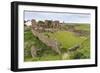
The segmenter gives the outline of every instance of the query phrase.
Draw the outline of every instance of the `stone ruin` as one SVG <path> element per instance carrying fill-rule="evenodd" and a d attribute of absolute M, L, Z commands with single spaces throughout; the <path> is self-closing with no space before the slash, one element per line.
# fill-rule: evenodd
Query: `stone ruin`
<path fill-rule="evenodd" d="M 33 29 L 37 27 L 37 24 L 35 19 L 33 19 L 31 20 L 32 26 Z"/>
<path fill-rule="evenodd" d="M 49 27 L 50 29 L 49 30 L 55 28 L 59 28 L 60 26 L 60 22 L 58 20 L 54 21 L 50 20 L 45 20 L 44 22 L 42 21 L 44 23 L 39 24 L 41 23 L 36 22 L 35 18 L 34 20 L 33 18 L 31 22 L 32 22 L 32 28 L 36 30 L 41 30 L 41 31 L 45 29 L 47 30 Z"/>
<path fill-rule="evenodd" d="M 37 56 L 37 50 L 35 46 L 32 46 L 31 49 L 31 54 L 33 58 Z"/>

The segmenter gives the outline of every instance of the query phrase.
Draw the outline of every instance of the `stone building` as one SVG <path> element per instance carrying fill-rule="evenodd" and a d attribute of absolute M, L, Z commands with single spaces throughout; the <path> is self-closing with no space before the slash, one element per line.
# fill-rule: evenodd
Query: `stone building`
<path fill-rule="evenodd" d="M 59 28 L 60 26 L 60 22 L 58 20 L 54 21 L 51 20 L 39 21 L 37 23 L 35 19 L 32 19 L 31 24 L 32 22 L 32 27 L 34 30 L 41 31 L 41 32 L 44 31 L 52 31 L 52 29 Z"/>
<path fill-rule="evenodd" d="M 52 20 L 45 20 L 45 24 L 47 28 L 51 28 L 52 26 Z"/>
<path fill-rule="evenodd" d="M 59 28 L 60 24 L 59 21 L 55 20 L 57 21 L 53 21 L 53 25 L 52 23 L 53 27 L 54 28 Z"/>
<path fill-rule="evenodd" d="M 50 20 L 45 20 L 45 25 L 49 28 L 58 28 L 60 24 L 58 20 L 54 21 Z"/>

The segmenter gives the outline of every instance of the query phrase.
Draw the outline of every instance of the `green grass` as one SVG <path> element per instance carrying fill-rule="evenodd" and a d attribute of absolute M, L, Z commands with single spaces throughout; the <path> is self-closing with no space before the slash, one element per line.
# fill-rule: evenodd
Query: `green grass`
<path fill-rule="evenodd" d="M 70 55 L 70 59 L 89 59 L 90 57 L 90 38 L 88 38 L 81 44 L 81 48 L 80 48 L 76 51 L 73 52 L 68 55 Z"/>
<path fill-rule="evenodd" d="M 26 56 L 25 61 L 29 62 L 27 61 L 48 61 L 57 60 L 61 60 L 61 56 L 57 55 L 46 54 L 48 55 L 44 56 L 38 57 L 31 58 L 33 57 L 27 57 Z"/>
<path fill-rule="evenodd" d="M 32 34 L 31 30 L 28 30 L 24 32 L 24 61 L 36 61 L 49 60 L 55 60 L 56 58 L 56 60 L 60 59 L 60 58 L 59 54 L 58 56 L 57 53 L 54 52 L 51 48 L 47 46 L 36 37 Z M 31 52 L 31 47 L 34 45 L 36 48 L 37 49 L 40 51 L 37 51 L 37 57 L 33 58 L 32 59 Z"/>
<path fill-rule="evenodd" d="M 61 48 L 67 49 L 73 46 L 75 46 L 75 45 L 80 43 L 86 39 L 84 36 L 84 38 L 78 37 L 80 36 L 75 36 L 75 34 L 71 32 L 63 31 L 60 31 L 56 32 L 52 34 L 53 33 L 48 33 L 48 35 L 49 35 L 51 39 L 55 39 L 56 40 L 61 44 Z M 45 34 L 47 34 L 46 32 Z"/>
<path fill-rule="evenodd" d="M 75 26 L 75 29 L 78 30 L 82 30 L 89 31 L 90 29 L 90 24 L 80 24 L 79 26 L 79 24 Z"/>
<path fill-rule="evenodd" d="M 69 59 L 81 59 L 90 58 L 90 39 L 87 37 L 83 36 L 79 37 L 81 36 L 76 36 L 75 33 L 66 31 L 62 31 L 60 30 L 58 31 L 53 33 L 49 32 L 43 32 L 46 37 L 47 35 L 50 39 L 58 41 L 60 44 L 60 48 L 62 53 L 67 52 L 68 48 L 70 48 L 78 44 L 81 44 L 81 48 L 78 48 L 80 49 L 69 54 Z M 39 37 L 34 36 L 32 33 L 30 28 L 26 28 L 26 30 L 24 32 L 24 61 L 43 61 L 58 60 L 62 60 L 62 59 L 61 55 L 59 55 L 56 53 L 49 47 L 41 41 L 37 38 Z M 37 51 L 37 56 L 33 58 L 32 59 L 31 52 L 31 47 L 34 46 L 40 51 Z M 78 26 L 74 28 L 84 30 L 89 30 L 89 26 L 82 25 L 78 25 Z"/>

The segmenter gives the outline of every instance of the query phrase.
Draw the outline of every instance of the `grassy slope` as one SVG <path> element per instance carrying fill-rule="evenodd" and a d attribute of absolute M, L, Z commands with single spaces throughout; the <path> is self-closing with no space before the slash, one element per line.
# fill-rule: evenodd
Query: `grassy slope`
<path fill-rule="evenodd" d="M 86 59 L 90 58 L 90 38 L 86 39 L 81 45 L 81 49 L 80 47 L 78 50 L 71 53 L 70 54 L 70 59 Z"/>
<path fill-rule="evenodd" d="M 37 61 L 50 60 L 57 60 L 61 59 L 61 57 L 55 53 L 55 52 L 50 49 L 52 48 L 50 48 L 43 43 L 36 37 L 32 34 L 31 30 L 28 30 L 24 32 L 24 50 L 25 48 L 24 53 L 24 61 Z M 39 51 L 37 53 L 37 57 L 33 58 L 32 59 L 31 52 L 31 47 L 34 45 Z"/>

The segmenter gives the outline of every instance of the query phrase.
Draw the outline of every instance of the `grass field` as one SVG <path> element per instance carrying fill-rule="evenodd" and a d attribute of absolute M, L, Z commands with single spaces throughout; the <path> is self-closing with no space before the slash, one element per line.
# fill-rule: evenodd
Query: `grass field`
<path fill-rule="evenodd" d="M 74 28 L 78 30 L 83 30 L 90 31 L 90 24 L 83 24 L 79 25 L 79 24 Z"/>
<path fill-rule="evenodd" d="M 48 46 L 44 43 L 37 38 L 39 37 L 34 36 L 31 31 L 31 28 L 28 28 L 28 29 L 24 31 L 24 61 L 43 61 L 58 60 L 62 60 L 62 58 L 63 53 L 64 53 L 68 51 L 68 49 L 78 44 L 80 44 L 81 47 L 76 51 L 72 52 L 69 54 L 68 53 L 69 57 L 70 58 L 66 58 L 66 60 L 69 59 L 85 59 L 90 58 L 90 40 L 89 35 L 87 36 L 76 36 L 75 33 L 67 31 L 60 30 L 53 33 L 49 32 L 44 32 L 42 33 L 46 36 L 49 36 L 50 39 L 55 40 L 60 43 L 60 50 L 62 53 L 61 55 L 59 55 Z M 80 30 L 84 30 L 88 31 L 90 30 L 90 26 L 88 25 L 78 25 L 74 28 Z M 32 59 L 31 52 L 31 47 L 34 46 L 35 46 L 38 51 L 37 52 L 37 56 L 33 58 Z"/>
<path fill-rule="evenodd" d="M 75 34 L 71 32 L 65 31 L 57 31 L 59 32 L 51 33 L 45 32 L 46 36 L 48 34 L 49 35 L 51 39 L 55 39 L 56 40 L 60 43 L 61 43 L 61 48 L 66 49 L 71 48 L 69 47 L 75 46 L 75 45 L 80 43 L 86 39 L 86 37 L 83 37 L 75 36 Z"/>

